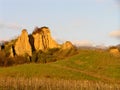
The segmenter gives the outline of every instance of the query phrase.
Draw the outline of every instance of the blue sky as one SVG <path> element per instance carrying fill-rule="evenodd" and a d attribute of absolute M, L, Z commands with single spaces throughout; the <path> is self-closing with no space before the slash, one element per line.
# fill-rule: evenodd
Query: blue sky
<path fill-rule="evenodd" d="M 40 27 L 44 26 L 48 26 L 50 29 L 54 38 L 58 40 L 69 40 L 75 43 L 85 44 L 104 45 L 112 45 L 119 44 L 120 36 L 120 16 L 119 7 L 120 9 L 119 3 L 120 5 L 119 0 L 0 0 L 0 40 L 4 40 L 18 36 L 23 28 L 27 28 L 28 33 L 31 33 L 36 26 Z"/>

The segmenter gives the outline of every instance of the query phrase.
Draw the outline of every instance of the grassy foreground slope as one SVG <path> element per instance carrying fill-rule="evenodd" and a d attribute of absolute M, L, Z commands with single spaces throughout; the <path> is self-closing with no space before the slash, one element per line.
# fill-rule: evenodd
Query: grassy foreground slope
<path fill-rule="evenodd" d="M 120 79 L 120 57 L 117 57 L 110 54 L 109 52 L 105 51 L 87 50 L 80 50 L 78 54 L 71 57 L 67 57 L 66 59 L 57 61 L 57 62 L 48 63 L 44 64 L 35 64 L 35 63 L 19 65 L 10 67 L 0 68 L 0 77 L 29 77 L 39 77 L 56 78 L 65 79 L 88 80 L 98 80 L 119 81 Z"/>
<path fill-rule="evenodd" d="M 82 74 L 87 75 L 93 77 L 95 78 L 93 79 L 97 78 L 97 80 L 114 81 L 120 81 L 120 56 L 115 56 L 106 51 L 88 50 L 81 50 L 79 54 L 72 57 L 68 58 L 67 59 L 63 61 L 55 62 L 56 66 L 58 65 L 58 66 L 63 68 L 65 69 L 72 70 L 77 72 L 81 72 Z"/>
<path fill-rule="evenodd" d="M 69 57 L 65 58 L 64 60 L 60 60 L 55 62 L 43 64 L 35 64 L 35 63 L 19 65 L 16 66 L 0 68 L 0 80 L 2 80 L 8 78 L 18 79 L 19 78 L 30 79 L 32 80 L 34 78 L 40 79 L 61 80 L 73 80 L 85 81 L 100 82 L 111 83 L 115 83 L 120 84 L 120 56 L 115 56 L 110 54 L 109 52 L 100 50 L 81 50 L 80 49 L 79 54 Z"/>

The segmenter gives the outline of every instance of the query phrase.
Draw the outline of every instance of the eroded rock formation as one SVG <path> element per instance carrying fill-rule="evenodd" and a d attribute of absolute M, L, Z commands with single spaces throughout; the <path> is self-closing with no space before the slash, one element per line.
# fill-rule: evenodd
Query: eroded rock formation
<path fill-rule="evenodd" d="M 12 46 L 14 46 L 11 50 L 11 52 L 14 50 L 14 53 L 11 53 L 11 55 L 13 58 L 13 55 L 19 55 L 17 56 L 21 55 L 20 56 L 22 55 L 23 56 L 27 54 L 28 56 L 32 56 L 32 54 L 34 51 L 38 51 L 40 50 L 44 51 L 52 48 L 60 48 L 62 50 L 69 49 L 73 49 L 74 47 L 72 43 L 68 41 L 61 45 L 56 42 L 51 36 L 51 35 L 50 31 L 48 27 L 44 27 L 38 28 L 37 26 L 33 32 L 33 33 L 28 35 L 27 31 L 25 30 L 27 29 L 22 30 L 22 32 L 20 36 L 19 36 L 15 42 L 16 43 Z"/>
<path fill-rule="evenodd" d="M 69 41 L 66 41 L 62 46 L 61 48 L 64 50 L 65 49 L 74 49 L 75 48 L 73 44 Z"/>
<path fill-rule="evenodd" d="M 23 29 L 21 34 L 18 38 L 18 39 L 15 44 L 15 53 L 18 55 L 23 55 L 28 54 L 26 55 L 32 56 L 32 50 L 29 40 L 28 34 L 26 30 L 27 29 Z"/>
<path fill-rule="evenodd" d="M 34 43 L 35 50 L 38 50 L 36 51 L 41 50 L 45 50 L 51 48 L 58 48 L 59 46 L 55 40 L 53 40 L 53 37 L 52 39 L 50 31 L 48 27 L 43 27 L 41 28 L 36 28 L 33 33 Z"/>

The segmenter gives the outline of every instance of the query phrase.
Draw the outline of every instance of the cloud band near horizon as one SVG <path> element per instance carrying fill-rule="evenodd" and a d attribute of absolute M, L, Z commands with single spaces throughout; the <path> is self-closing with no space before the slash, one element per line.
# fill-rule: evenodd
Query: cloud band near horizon
<path fill-rule="evenodd" d="M 115 38 L 120 39 L 120 30 L 116 30 L 109 33 L 110 36 Z"/>

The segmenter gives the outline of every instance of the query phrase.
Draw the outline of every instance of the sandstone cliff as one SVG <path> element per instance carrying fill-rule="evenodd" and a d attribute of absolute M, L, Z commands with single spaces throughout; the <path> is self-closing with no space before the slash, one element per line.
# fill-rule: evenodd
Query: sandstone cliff
<path fill-rule="evenodd" d="M 50 31 L 48 27 L 43 27 L 41 28 L 36 28 L 33 33 L 34 43 L 35 50 L 38 50 L 36 51 L 41 50 L 45 50 L 51 48 L 58 48 L 59 46 L 55 40 L 53 40 L 53 37 L 52 39 Z"/>
<path fill-rule="evenodd" d="M 19 36 L 15 42 L 16 43 L 12 46 L 15 46 L 11 49 L 10 53 L 11 51 L 11 55 L 13 57 L 15 55 L 19 55 L 17 56 L 21 55 L 24 56 L 26 54 L 30 56 L 32 56 L 32 52 L 34 51 L 38 51 L 40 50 L 44 51 L 52 48 L 59 48 L 63 51 L 66 49 L 71 50 L 69 49 L 73 49 L 75 48 L 72 43 L 68 41 L 63 44 L 64 45 L 59 45 L 51 36 L 51 35 L 50 31 L 48 27 L 44 27 L 38 28 L 37 26 L 33 32 L 33 33 L 28 35 L 27 31 L 25 30 L 27 29 L 22 30 L 22 32 L 20 36 Z M 14 50 L 14 53 L 12 53 L 13 52 Z"/>
<path fill-rule="evenodd" d="M 28 34 L 26 30 L 27 29 L 23 29 L 21 34 L 18 38 L 18 39 L 15 44 L 15 53 L 18 55 L 22 55 L 29 54 L 27 55 L 32 56 L 32 51 L 31 46 L 29 42 L 29 39 Z"/>

